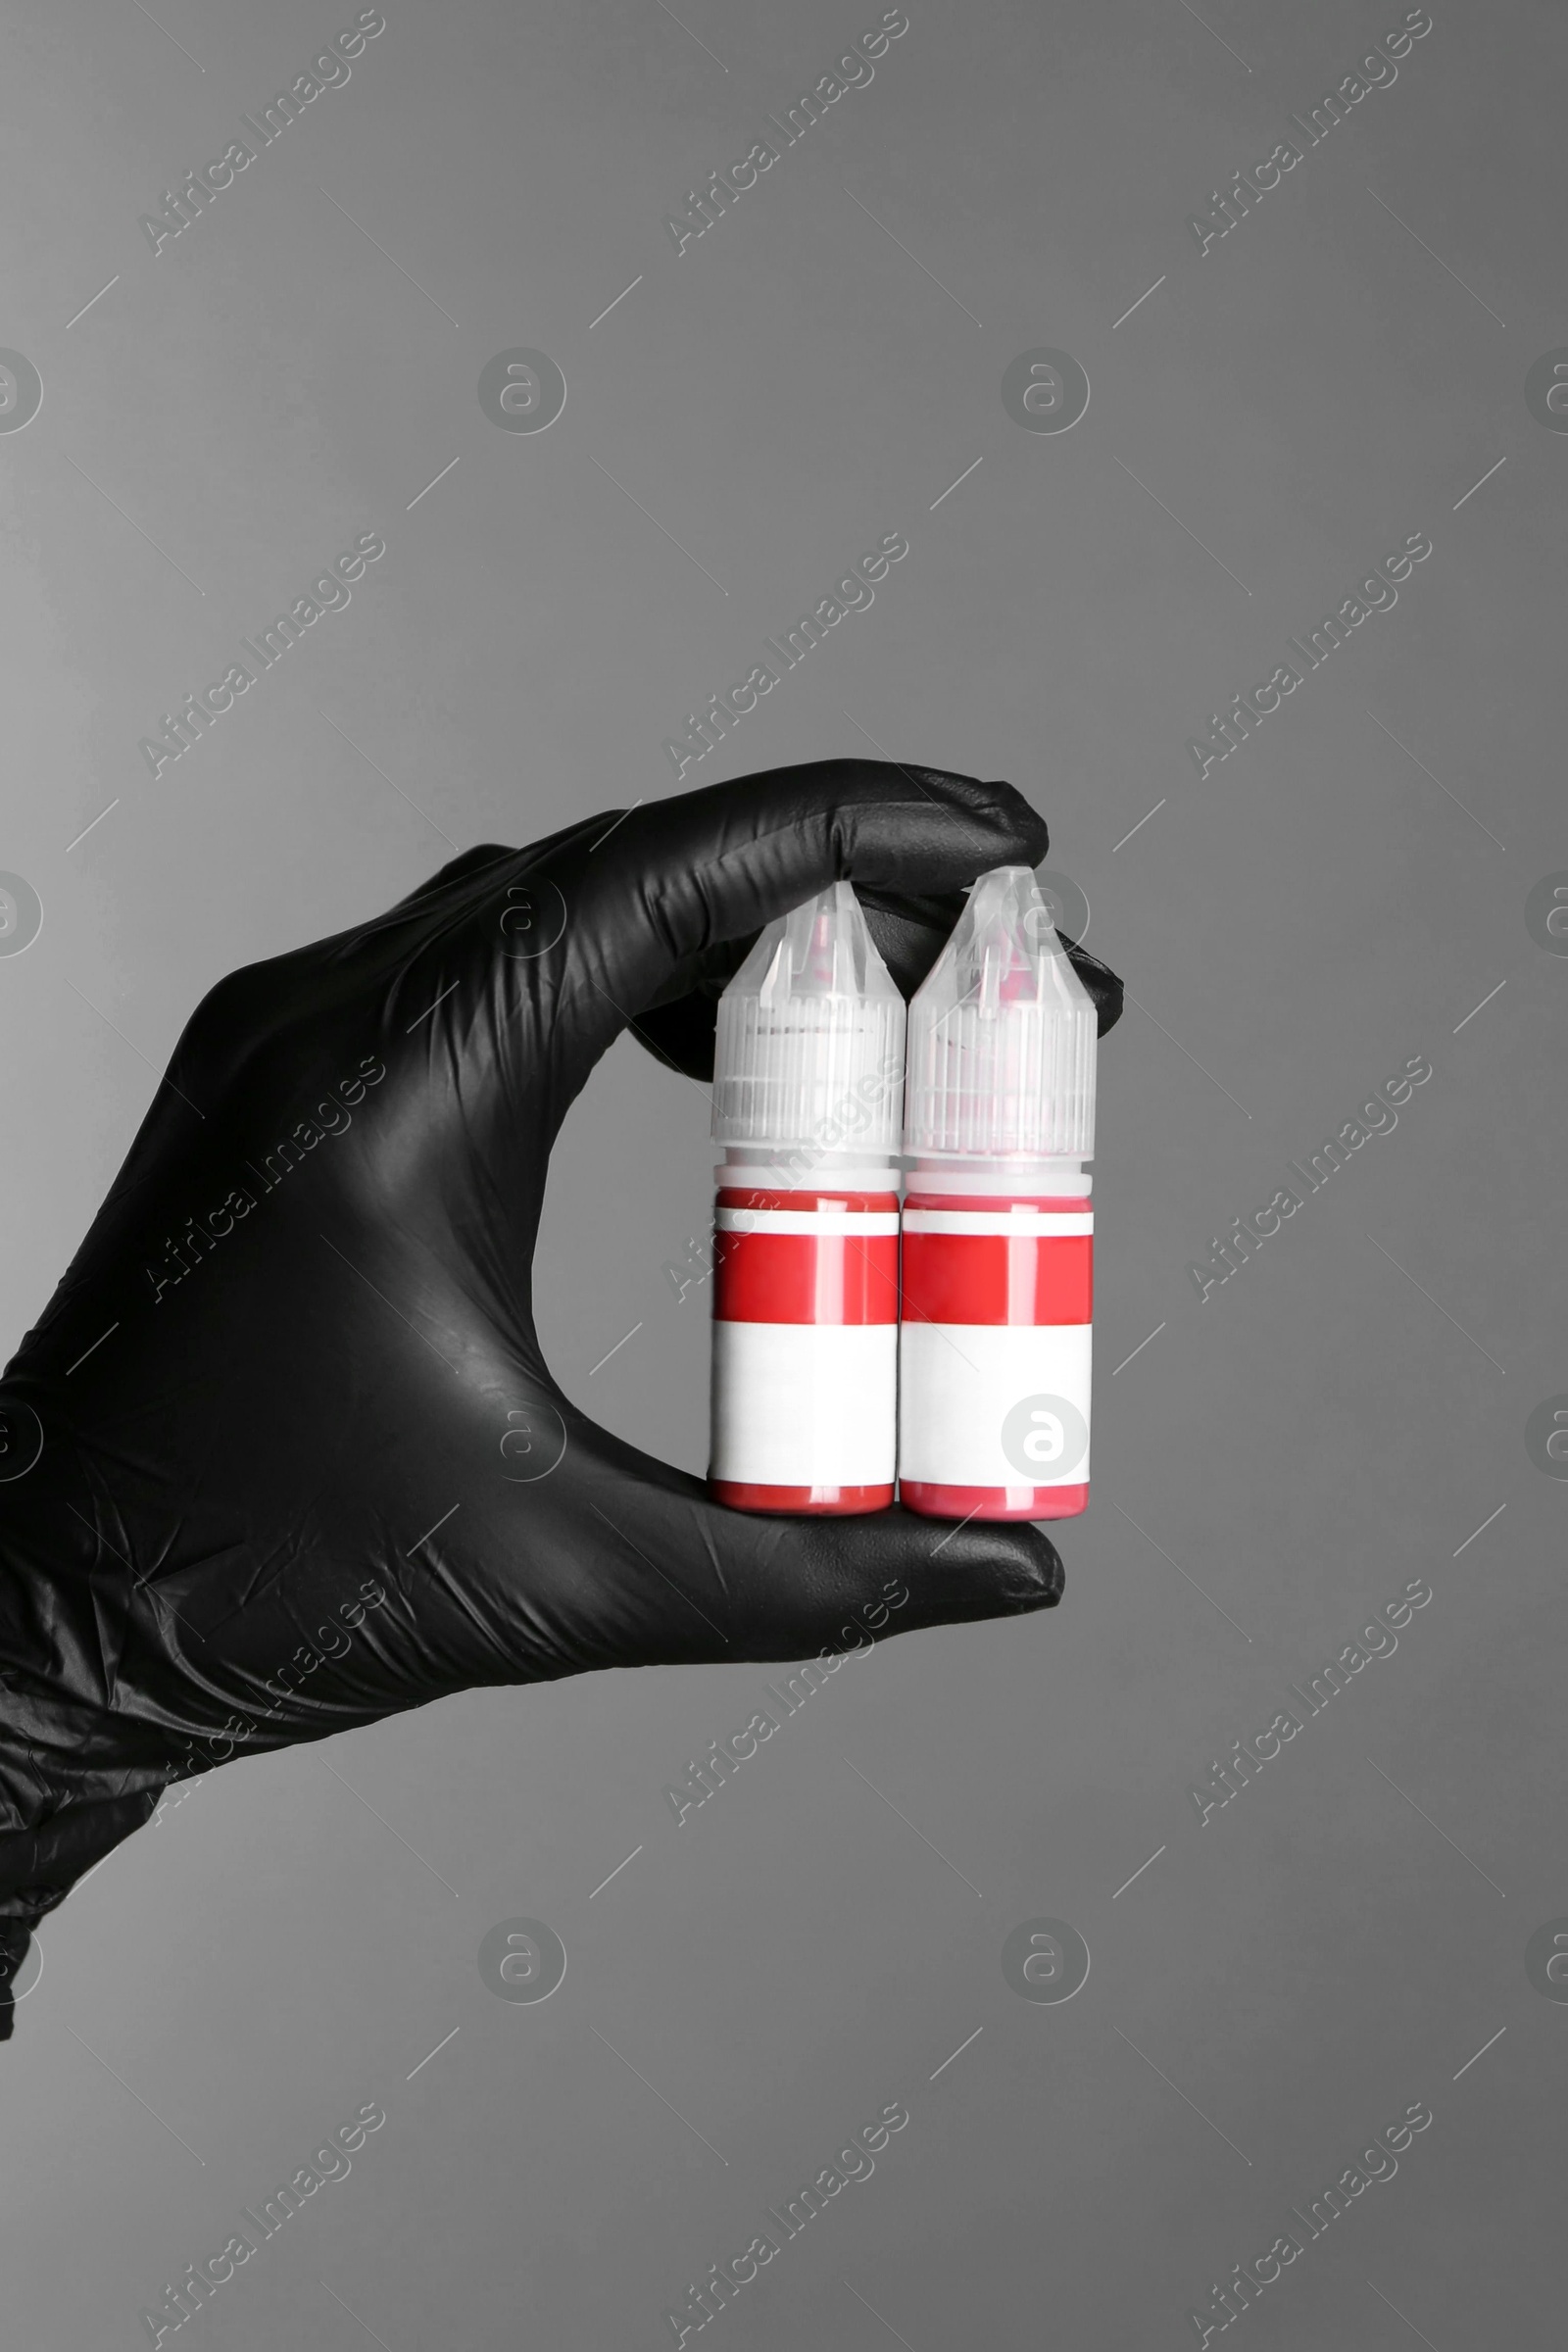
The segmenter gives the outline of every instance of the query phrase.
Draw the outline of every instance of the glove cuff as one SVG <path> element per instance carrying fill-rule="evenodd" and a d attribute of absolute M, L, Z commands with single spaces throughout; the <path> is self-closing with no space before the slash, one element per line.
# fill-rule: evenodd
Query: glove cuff
<path fill-rule="evenodd" d="M 162 1789 L 156 1787 L 125 1797 L 69 1805 L 34 1828 L 0 1834 L 0 2041 L 12 2037 L 16 2006 L 12 1988 L 40 1919 L 62 1903 L 74 1885 L 122 1839 L 144 1824 L 156 1807 Z"/>

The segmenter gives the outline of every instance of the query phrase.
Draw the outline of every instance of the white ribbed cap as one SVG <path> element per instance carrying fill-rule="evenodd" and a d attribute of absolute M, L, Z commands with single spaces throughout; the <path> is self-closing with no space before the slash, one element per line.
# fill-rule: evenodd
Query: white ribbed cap
<path fill-rule="evenodd" d="M 980 877 L 946 948 L 909 1007 L 906 1154 L 1088 1158 L 1093 1154 L 1098 1016 L 1093 1001 L 1073 968 L 1029 867 L 1004 865 Z"/>
<path fill-rule="evenodd" d="M 724 1145 L 787 1146 L 891 1153 L 898 1152 L 906 1022 L 905 1004 L 873 943 L 850 883 L 840 881 L 766 927 L 718 1003 L 711 1136 Z"/>

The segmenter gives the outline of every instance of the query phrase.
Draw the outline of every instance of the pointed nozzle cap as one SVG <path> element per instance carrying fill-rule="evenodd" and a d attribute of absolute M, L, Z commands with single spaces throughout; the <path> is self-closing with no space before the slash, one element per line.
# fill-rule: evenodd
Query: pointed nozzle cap
<path fill-rule="evenodd" d="M 1093 1156 L 1098 1018 L 1095 1004 L 1070 961 L 1030 868 L 1004 865 L 979 877 L 947 947 L 910 1005 L 905 1150 L 916 1155 L 1044 1158 Z"/>
<path fill-rule="evenodd" d="M 723 1145 L 806 1146 L 819 1152 L 853 1149 L 889 1154 L 898 1152 L 906 1021 L 905 1004 L 872 940 L 851 884 L 840 881 L 765 928 L 718 1002 L 711 1136 Z"/>

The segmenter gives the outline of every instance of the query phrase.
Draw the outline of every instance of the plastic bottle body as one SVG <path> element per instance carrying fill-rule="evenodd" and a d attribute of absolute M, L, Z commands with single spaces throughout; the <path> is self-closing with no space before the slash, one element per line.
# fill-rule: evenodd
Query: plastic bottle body
<path fill-rule="evenodd" d="M 1004 1174 L 918 1168 L 904 1203 L 899 1457 L 901 1501 L 917 1514 L 959 1520 L 1045 1520 L 1078 1515 L 1088 1507 L 1093 1299 L 1093 1219 L 1089 1179 L 1069 1164 L 1050 1174 L 1037 1169 L 1009 1182 Z"/>
<path fill-rule="evenodd" d="M 900 1495 L 909 1509 L 938 1518 L 1036 1520 L 1073 1516 L 1088 1507 L 1093 1221 L 1084 1162 L 1093 1156 L 1098 1015 L 1030 869 L 1009 865 L 979 877 L 952 936 L 908 1008 L 905 1146 L 912 1169 L 904 1216 L 900 1430 Z"/>
<path fill-rule="evenodd" d="M 824 1176 L 810 1187 L 767 1185 L 767 1169 L 721 1169 L 715 1207 L 713 1294 L 710 1487 L 717 1499 L 733 1508 L 761 1512 L 846 1515 L 884 1510 L 893 1500 L 897 1432 L 899 1202 L 891 1167 L 849 1170 L 853 1183 Z"/>
<path fill-rule="evenodd" d="M 897 1443 L 898 1154 L 906 1027 L 905 1004 L 873 942 L 851 885 L 838 881 L 766 926 L 719 1000 L 716 1019 L 712 1136 L 724 1149 L 715 1214 L 710 1486 L 719 1501 L 745 1511 L 848 1515 L 885 1509 L 893 1500 Z"/>

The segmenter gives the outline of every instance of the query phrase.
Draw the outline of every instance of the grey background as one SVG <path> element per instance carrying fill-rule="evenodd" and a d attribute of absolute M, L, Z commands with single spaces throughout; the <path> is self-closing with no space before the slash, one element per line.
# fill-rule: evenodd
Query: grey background
<path fill-rule="evenodd" d="M 219 974 L 368 915 L 476 840 L 514 841 L 675 786 L 660 741 L 887 531 L 911 543 L 881 588 L 686 781 L 868 750 L 1018 782 L 1136 1000 L 1102 1056 L 1095 1504 L 1062 1534 L 1068 1598 L 1047 1618 L 912 1637 L 846 1666 L 709 1805 L 677 1827 L 661 1789 L 760 1701 L 760 1668 L 660 1670 L 470 1698 L 200 1781 L 48 1921 L 0 2099 L 0 2234 L 9 2340 L 46 2352 L 145 2342 L 137 2315 L 371 2096 L 388 2124 L 178 2336 L 217 2348 L 670 2343 L 662 2313 L 896 2097 L 911 2123 L 703 2338 L 757 2348 L 1195 2342 L 1185 2312 L 1416 2099 L 1435 2125 L 1238 2323 L 1254 2348 L 1540 2341 L 1560 2309 L 1563 2011 L 1526 1981 L 1528 1936 L 1567 1909 L 1558 1749 L 1564 1491 L 1523 1449 L 1529 1411 L 1562 1390 L 1562 960 L 1527 934 L 1526 894 L 1568 860 L 1561 784 L 1561 499 L 1568 445 L 1525 409 L 1526 368 L 1561 342 L 1563 20 L 1546 6 L 1434 4 L 1434 31 L 1235 231 L 1201 257 L 1183 221 L 1404 14 L 1358 5 L 935 5 L 711 231 L 677 257 L 661 216 L 816 78 L 880 10 L 387 5 L 388 28 L 324 98 L 156 259 L 136 216 L 289 82 L 352 7 L 13 7 L 5 33 L 6 343 L 39 368 L 43 409 L 0 448 L 8 736 L 1 861 L 39 892 L 43 932 L 0 972 L 8 1134 L 0 1331 L 19 1340 L 91 1219 L 185 1017 Z M 707 1309 L 660 1274 L 709 1213 L 704 1096 L 619 1044 L 567 1122 L 537 1270 L 546 1349 L 571 1395 L 640 1445 L 702 1466 Z M 191 754 L 151 781 L 135 744 L 362 530 L 388 554 Z M 1183 1265 L 1412 1054 L 1434 1078 L 1234 1281 L 1200 1304 Z M 1183 742 L 1415 530 L 1435 554 L 1240 753 L 1200 782 Z M 1434 1601 L 1234 1804 L 1200 1827 L 1187 1786 L 1416 1575 Z M 484 362 L 514 345 L 548 352 L 570 390 L 547 434 L 497 431 L 475 398 Z M 1072 353 L 1093 396 L 1070 434 L 1020 431 L 999 398 L 1006 362 L 1036 345 Z M 1007 1932 L 1041 1916 L 1076 1927 L 1093 1969 L 1069 2004 L 1024 2002 L 1001 1975 Z M 497 2000 L 475 1963 L 488 1928 L 543 1920 L 569 1955 L 548 2003 Z"/>

